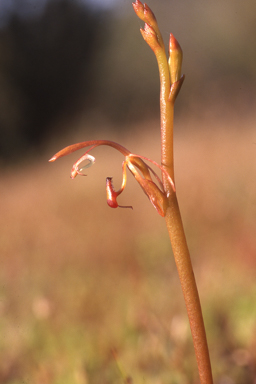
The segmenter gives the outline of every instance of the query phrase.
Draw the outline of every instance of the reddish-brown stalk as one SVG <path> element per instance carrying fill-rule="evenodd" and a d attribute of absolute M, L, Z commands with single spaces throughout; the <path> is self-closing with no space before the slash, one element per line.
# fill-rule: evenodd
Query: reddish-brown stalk
<path fill-rule="evenodd" d="M 185 301 L 191 330 L 201 384 L 213 384 L 211 367 L 209 354 L 201 306 L 186 239 L 181 217 L 176 193 L 171 186 L 165 174 L 162 173 L 164 188 L 167 198 L 165 217 L 167 227 L 180 280 Z M 169 52 L 169 63 L 167 60 L 162 38 L 158 28 L 154 28 L 156 20 L 152 10 L 150 14 L 149 7 L 137 0 L 133 5 L 135 11 L 138 17 L 146 23 L 144 28 L 141 32 L 144 39 L 152 49 L 156 57 L 158 63 L 160 78 L 160 101 L 161 123 L 161 164 L 174 181 L 173 135 L 173 127 L 174 105 L 177 95 L 184 79 L 181 75 L 182 51 L 177 41 L 172 34 L 170 35 Z"/>

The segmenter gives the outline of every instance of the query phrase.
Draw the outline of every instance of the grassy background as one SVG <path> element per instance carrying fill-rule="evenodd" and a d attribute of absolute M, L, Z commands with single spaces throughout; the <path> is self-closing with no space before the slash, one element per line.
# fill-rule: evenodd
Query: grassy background
<path fill-rule="evenodd" d="M 72 155 L 52 164 L 47 164 L 47 159 L 63 146 L 76 141 L 100 137 L 101 126 L 98 131 L 85 138 L 82 131 L 64 139 L 57 139 L 50 145 L 46 154 L 40 158 L 35 155 L 28 164 L 1 169 L 0 294 L 0 383 L 5 384 L 31 383 L 36 384 L 116 384 L 126 382 L 154 384 L 198 384 L 197 370 L 186 312 L 164 221 L 155 211 L 132 177 L 128 175 L 128 186 L 118 202 L 124 205 L 133 205 L 133 210 L 111 209 L 106 205 L 105 189 L 105 176 L 112 176 L 117 189 L 121 179 L 121 156 L 108 147 L 95 149 L 96 163 L 88 172 L 87 178 L 69 179 L 72 162 L 79 156 Z M 256 384 L 256 282 L 256 241 L 255 237 L 256 197 L 256 136 L 253 117 L 243 121 L 208 119 L 199 122 L 190 117 L 176 122 L 175 146 L 177 191 L 202 303 L 216 384 Z M 126 126 L 119 135 L 104 132 L 102 138 L 115 139 L 131 150 L 159 161 L 159 137 L 157 120 L 135 127 L 136 136 L 131 137 Z M 75 122 L 77 132 L 84 121 Z"/>
<path fill-rule="evenodd" d="M 118 1 L 119 13 L 89 14 L 72 0 L 52 1 L 38 17 L 19 18 L 16 13 L 35 8 L 36 4 L 24 1 L 13 4 L 13 14 L 0 29 L 0 226 L 0 384 L 116 384 L 120 383 L 175 384 L 197 384 L 198 380 L 196 365 L 186 312 L 164 221 L 155 211 L 132 177 L 128 175 L 128 186 L 118 202 L 123 205 L 133 205 L 134 210 L 111 209 L 106 205 L 105 178 L 112 175 L 116 189 L 120 185 L 122 156 L 109 148 L 95 148 L 96 163 L 85 178 L 70 180 L 69 173 L 76 154 L 50 165 L 47 161 L 58 149 L 75 142 L 98 138 L 107 138 L 118 141 L 133 151 L 160 162 L 159 122 L 154 120 L 158 111 L 159 83 L 155 59 L 138 32 L 143 25 L 136 17 L 128 0 Z M 256 152 L 255 113 L 255 1 L 226 0 L 221 2 L 149 0 L 149 4 L 156 13 L 166 44 L 171 31 L 177 37 L 184 51 L 184 70 L 186 81 L 176 106 L 175 161 L 177 191 L 202 303 L 216 384 L 256 384 L 256 305 L 255 266 L 256 262 L 255 217 L 256 204 L 255 157 Z M 133 123 L 145 115 L 152 118 L 152 122 Z"/>

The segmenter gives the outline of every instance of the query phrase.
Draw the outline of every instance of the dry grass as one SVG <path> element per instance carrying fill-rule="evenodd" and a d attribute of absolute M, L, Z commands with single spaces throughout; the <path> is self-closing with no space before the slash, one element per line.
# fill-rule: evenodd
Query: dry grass
<path fill-rule="evenodd" d="M 24 167 L 2 172 L 0 190 L 1 198 L 0 269 L 0 382 L 11 384 L 25 383 L 42 384 L 112 384 L 125 382 L 125 376 L 131 376 L 133 383 L 162 384 L 197 384 L 197 372 L 186 314 L 164 221 L 155 211 L 130 175 L 127 189 L 120 199 L 120 204 L 133 205 L 134 210 L 111 209 L 107 206 L 104 189 L 106 176 L 114 176 L 114 185 L 120 183 L 122 158 L 111 149 L 98 148 L 94 152 L 98 161 L 85 178 L 69 179 L 69 173 L 74 155 L 53 164 L 47 164 L 48 155 Z M 248 120 L 240 127 L 238 122 L 214 122 L 203 129 L 203 123 L 182 121 L 177 123 L 175 140 L 177 189 L 185 226 L 203 306 L 216 384 L 256 384 L 256 305 L 256 236 L 256 134 L 252 120 Z M 159 136 L 152 129 L 155 122 L 147 126 L 148 137 L 144 138 L 145 127 L 138 127 L 142 131 L 136 139 L 123 135 L 116 139 L 133 151 L 159 161 Z M 53 152 L 59 150 L 63 143 L 54 143 Z"/>

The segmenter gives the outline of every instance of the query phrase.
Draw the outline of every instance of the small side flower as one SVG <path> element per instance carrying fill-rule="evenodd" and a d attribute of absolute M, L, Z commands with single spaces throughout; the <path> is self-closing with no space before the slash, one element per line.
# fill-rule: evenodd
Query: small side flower
<path fill-rule="evenodd" d="M 63 149 L 53 156 L 49 161 L 52 162 L 79 149 L 90 147 L 74 164 L 71 171 L 71 178 L 73 179 L 78 175 L 85 176 L 84 169 L 88 168 L 95 163 L 95 158 L 88 153 L 97 146 L 104 145 L 110 146 L 122 153 L 126 157 L 122 164 L 122 175 L 123 175 L 121 188 L 117 191 L 115 191 L 112 181 L 112 177 L 106 177 L 106 184 L 107 204 L 112 208 L 132 208 L 132 206 L 122 206 L 118 204 L 117 199 L 124 189 L 127 181 L 126 168 L 131 172 L 147 196 L 154 207 L 161 216 L 165 216 L 166 194 L 164 190 L 163 183 L 153 170 L 143 161 L 145 160 L 151 162 L 164 172 L 168 178 L 170 183 L 175 191 L 174 183 L 163 167 L 148 158 L 138 155 L 132 153 L 124 147 L 117 143 L 106 140 L 94 140 L 90 141 L 74 144 Z M 89 162 L 87 164 L 81 167 L 81 163 L 85 161 Z M 159 186 L 153 181 L 151 173 L 156 180 Z"/>

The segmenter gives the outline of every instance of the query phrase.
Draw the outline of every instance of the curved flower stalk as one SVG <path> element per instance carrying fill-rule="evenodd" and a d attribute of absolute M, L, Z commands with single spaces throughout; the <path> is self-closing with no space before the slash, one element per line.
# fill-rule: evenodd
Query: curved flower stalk
<path fill-rule="evenodd" d="M 54 155 L 49 161 L 52 162 L 79 149 L 90 147 L 74 164 L 71 171 L 71 178 L 73 179 L 78 175 L 86 176 L 83 172 L 83 170 L 90 167 L 95 163 L 95 158 L 88 153 L 96 147 L 103 145 L 111 146 L 120 152 L 126 157 L 122 164 L 122 172 L 123 176 L 121 188 L 117 191 L 114 190 L 111 177 L 106 178 L 107 203 L 111 208 L 115 208 L 119 207 L 124 208 L 133 208 L 130 206 L 120 206 L 117 202 L 117 198 L 123 191 L 126 185 L 127 178 L 126 171 L 126 167 L 128 168 L 138 182 L 145 193 L 159 214 L 163 217 L 165 216 L 165 209 L 167 198 L 162 182 L 153 169 L 144 162 L 143 159 L 152 163 L 160 169 L 166 176 L 175 193 L 175 187 L 173 181 L 164 168 L 152 160 L 140 155 L 133 154 L 128 150 L 126 148 L 115 142 L 106 140 L 92 140 L 71 145 L 63 149 Z M 80 166 L 83 161 L 89 161 L 86 165 L 82 167 Z M 151 173 L 155 178 L 159 185 L 159 186 L 152 180 Z"/>
<path fill-rule="evenodd" d="M 126 167 L 131 172 L 159 214 L 165 219 L 170 239 L 184 297 L 188 315 L 197 362 L 199 375 L 201 384 L 212 384 L 213 382 L 208 348 L 200 301 L 180 213 L 174 182 L 173 139 L 173 127 L 174 105 L 184 80 L 184 75 L 180 75 L 183 55 L 180 45 L 174 36 L 170 33 L 169 48 L 169 59 L 167 60 L 164 44 L 155 16 L 147 4 L 143 4 L 138 0 L 133 3 L 134 11 L 141 20 L 145 22 L 144 29 L 140 30 L 144 39 L 153 51 L 157 60 L 160 79 L 160 105 L 161 127 L 161 165 L 145 157 L 134 154 L 119 144 L 106 140 L 95 140 L 78 143 L 64 148 L 51 158 L 51 162 L 61 157 L 83 148 L 90 147 L 74 164 L 71 171 L 71 179 L 79 175 L 84 175 L 83 170 L 94 164 L 95 158 L 88 153 L 94 148 L 103 145 L 110 146 L 122 153 L 125 158 L 122 164 L 122 171 L 123 177 L 120 189 L 116 191 L 113 186 L 111 176 L 106 179 L 107 202 L 110 207 L 133 208 L 129 206 L 119 206 L 116 199 L 123 191 L 126 185 Z M 149 161 L 161 170 L 162 178 L 160 179 L 153 170 L 145 161 Z M 86 165 L 81 167 L 81 163 L 87 161 Z"/>

